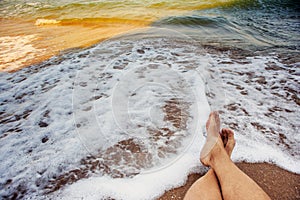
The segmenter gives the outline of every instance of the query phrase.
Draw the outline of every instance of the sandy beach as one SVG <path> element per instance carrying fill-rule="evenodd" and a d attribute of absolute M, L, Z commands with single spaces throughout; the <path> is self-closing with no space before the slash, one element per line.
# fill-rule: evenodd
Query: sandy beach
<path fill-rule="evenodd" d="M 300 199 L 300 175 L 293 173 L 287 171 L 274 165 L 266 163 L 236 163 L 238 167 L 254 180 L 255 180 L 273 200 L 293 200 Z M 188 176 L 186 183 L 182 186 L 165 192 L 165 194 L 158 199 L 160 200 L 179 200 L 183 199 L 185 194 L 192 184 L 203 175 L 195 173 Z"/>

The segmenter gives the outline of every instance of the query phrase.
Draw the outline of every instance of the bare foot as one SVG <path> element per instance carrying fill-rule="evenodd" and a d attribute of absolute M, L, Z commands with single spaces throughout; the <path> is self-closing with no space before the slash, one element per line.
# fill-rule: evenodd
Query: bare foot
<path fill-rule="evenodd" d="M 220 133 L 220 135 L 222 139 L 225 149 L 228 155 L 231 156 L 233 150 L 235 145 L 234 133 L 231 129 L 225 128 L 223 128 Z"/>
<path fill-rule="evenodd" d="M 223 143 L 219 134 L 220 128 L 220 121 L 218 113 L 215 111 L 210 113 L 209 118 L 206 124 L 207 135 L 206 142 L 203 147 L 200 154 L 200 159 L 202 163 L 204 164 L 202 161 L 203 160 L 210 154 L 212 150 L 221 139 L 220 143 L 221 143 L 223 147 Z"/>
<path fill-rule="evenodd" d="M 234 147 L 235 146 L 234 133 L 231 129 L 223 128 L 221 132 L 219 132 L 220 128 L 220 121 L 219 116 L 217 112 L 212 112 L 210 115 L 208 120 L 206 124 L 207 134 L 207 139 L 205 144 L 201 152 L 200 156 L 200 160 L 204 165 L 208 166 L 210 161 L 214 154 L 218 152 L 223 151 L 225 150 L 228 156 L 230 157 Z"/>

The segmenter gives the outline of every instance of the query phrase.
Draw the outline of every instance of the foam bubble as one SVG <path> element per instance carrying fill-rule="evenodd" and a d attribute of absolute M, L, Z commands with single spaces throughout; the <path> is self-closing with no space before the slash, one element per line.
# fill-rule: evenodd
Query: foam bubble
<path fill-rule="evenodd" d="M 60 22 L 59 20 L 51 19 L 37 19 L 35 23 L 36 26 L 52 25 L 56 25 L 60 23 Z"/>

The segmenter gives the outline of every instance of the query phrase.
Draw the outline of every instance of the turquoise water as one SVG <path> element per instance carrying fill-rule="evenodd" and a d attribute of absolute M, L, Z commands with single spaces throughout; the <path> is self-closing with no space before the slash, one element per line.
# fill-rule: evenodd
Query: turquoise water
<path fill-rule="evenodd" d="M 182 30 L 200 40 L 203 44 L 217 43 L 218 46 L 224 47 L 224 46 L 251 50 L 253 51 L 260 50 L 275 51 L 279 53 L 287 51 L 298 52 L 299 50 L 300 23 L 299 18 L 299 5 L 294 3 L 293 1 L 240 1 L 235 4 L 228 6 L 204 10 L 197 10 L 188 15 L 171 17 L 160 20 L 154 23 L 155 26 L 166 27 Z"/>

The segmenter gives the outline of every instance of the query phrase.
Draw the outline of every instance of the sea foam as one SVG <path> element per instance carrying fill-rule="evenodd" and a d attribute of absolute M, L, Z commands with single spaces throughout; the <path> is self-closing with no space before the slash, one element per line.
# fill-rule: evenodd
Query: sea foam
<path fill-rule="evenodd" d="M 273 163 L 293 172 L 299 173 L 299 138 L 296 133 L 299 127 L 297 119 L 297 107 L 292 95 L 282 96 L 283 92 L 289 94 L 297 88 L 297 75 L 300 70 L 289 71 L 275 55 L 256 57 L 246 57 L 238 61 L 221 54 L 216 55 L 206 53 L 203 48 L 188 38 L 167 32 L 163 35 L 157 34 L 165 31 L 143 31 L 106 41 L 91 48 L 77 53 L 69 53 L 12 74 L 2 73 L 0 81 L 1 99 L 1 139 L 0 172 L 2 197 L 13 196 L 15 191 L 22 189 L 18 197 L 41 199 L 72 199 L 77 198 L 96 199 L 110 197 L 118 199 L 155 199 L 167 190 L 184 184 L 188 174 L 192 172 L 203 172 L 207 169 L 199 163 L 199 153 L 205 141 L 204 126 L 210 110 L 219 110 L 223 126 L 232 128 L 236 133 L 237 144 L 233 154 L 233 161 L 264 162 Z"/>
<path fill-rule="evenodd" d="M 52 25 L 56 25 L 60 23 L 60 22 L 59 20 L 51 19 L 37 19 L 35 23 L 36 26 Z"/>

